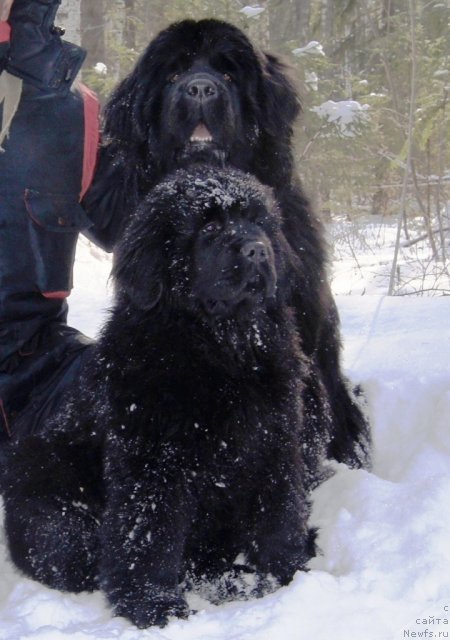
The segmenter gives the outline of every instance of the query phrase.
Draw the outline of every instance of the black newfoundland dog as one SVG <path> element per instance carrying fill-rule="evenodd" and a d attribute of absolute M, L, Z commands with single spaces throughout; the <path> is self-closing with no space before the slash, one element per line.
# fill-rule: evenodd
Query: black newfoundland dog
<path fill-rule="evenodd" d="M 295 174 L 292 150 L 292 125 L 300 109 L 298 97 L 284 67 L 276 57 L 257 50 L 240 30 L 231 25 L 213 20 L 187 20 L 171 26 L 159 34 L 146 50 L 133 71 L 118 87 L 107 106 L 105 125 L 105 144 L 101 152 L 96 181 L 85 204 L 94 220 L 101 210 L 104 220 L 115 220 L 115 211 L 132 212 L 140 201 L 168 172 L 200 162 L 219 167 L 230 166 L 255 176 L 260 182 L 273 188 L 281 213 L 283 232 L 302 267 L 288 286 L 287 303 L 295 308 L 297 328 L 306 355 L 315 360 L 330 407 L 333 433 L 328 445 L 328 456 L 352 466 L 367 466 L 369 462 L 370 439 L 367 424 L 350 391 L 340 369 L 340 341 L 337 311 L 329 287 L 326 270 L 326 256 L 321 225 L 312 211 Z M 104 230 L 105 244 L 109 242 L 108 235 L 116 226 L 112 221 Z M 310 395 L 307 390 L 304 397 L 307 403 Z M 150 284 L 158 288 L 158 281 Z"/>
<path fill-rule="evenodd" d="M 14 447 L 3 481 L 7 535 L 13 560 L 26 574 L 56 589 L 74 591 L 102 588 L 117 614 L 125 616 L 140 627 L 166 623 L 169 615 L 186 616 L 188 611 L 180 586 L 184 580 L 213 582 L 223 576 L 251 572 L 257 577 L 254 596 L 264 592 L 264 584 L 286 585 L 314 554 L 314 531 L 308 528 L 308 489 L 321 478 L 320 463 L 332 435 L 328 406 L 314 359 L 304 355 L 289 300 L 292 288 L 305 268 L 283 233 L 283 219 L 269 189 L 237 170 L 199 167 L 190 171 L 180 170 L 153 189 L 133 216 L 116 251 L 113 271 L 117 292 L 110 318 L 64 410 L 44 434 L 30 436 Z M 314 415 L 306 415 L 302 399 L 305 386 L 315 404 Z"/>

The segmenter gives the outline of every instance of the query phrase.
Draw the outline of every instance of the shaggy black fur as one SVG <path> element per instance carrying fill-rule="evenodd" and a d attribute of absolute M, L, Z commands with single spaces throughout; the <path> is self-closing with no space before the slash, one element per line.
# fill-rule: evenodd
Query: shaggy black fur
<path fill-rule="evenodd" d="M 320 464 L 331 436 L 327 403 L 314 360 L 304 355 L 288 301 L 304 267 L 283 234 L 281 217 L 270 190 L 241 172 L 200 167 L 189 172 L 181 170 L 155 188 L 133 216 L 115 255 L 116 300 L 111 316 L 63 412 L 45 434 L 29 436 L 14 447 L 2 481 L 10 553 L 17 566 L 28 575 L 52 587 L 72 591 L 102 588 L 117 614 L 126 616 L 138 626 L 164 625 L 170 615 L 185 616 L 188 612 L 179 584 L 183 581 L 217 580 L 221 575 L 252 571 L 261 581 L 254 594 L 263 593 L 266 580 L 286 585 L 314 554 L 314 532 L 308 528 L 308 489 L 321 478 Z M 309 403 L 315 403 L 314 415 L 304 416 L 302 393 L 306 384 Z"/>
<path fill-rule="evenodd" d="M 341 373 L 339 359 L 340 343 L 338 314 L 329 288 L 326 271 L 326 256 L 321 225 L 313 213 L 295 174 L 291 147 L 293 123 L 300 110 L 298 97 L 282 63 L 275 56 L 256 50 L 244 34 L 234 26 L 214 20 L 185 21 L 173 25 L 159 34 L 149 46 L 132 72 L 116 89 L 106 109 L 105 138 L 95 182 L 86 203 L 94 219 L 97 210 L 132 212 L 145 194 L 170 171 L 202 161 L 214 166 L 233 166 L 251 174 L 264 184 L 272 187 L 281 211 L 283 232 L 302 266 L 295 281 L 291 283 L 287 300 L 296 310 L 297 324 L 305 353 L 315 359 L 332 408 L 333 436 L 328 445 L 328 455 L 351 466 L 369 465 L 370 441 L 367 424 Z M 305 399 L 313 412 L 317 390 L 306 387 Z"/>

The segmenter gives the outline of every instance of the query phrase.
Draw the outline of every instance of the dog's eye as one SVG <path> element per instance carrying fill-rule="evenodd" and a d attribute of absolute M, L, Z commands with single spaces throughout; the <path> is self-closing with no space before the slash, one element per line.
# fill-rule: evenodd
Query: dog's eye
<path fill-rule="evenodd" d="M 225 74 L 224 72 L 223 77 L 226 82 L 230 82 L 230 84 L 233 80 L 230 74 L 226 73 Z"/>
<path fill-rule="evenodd" d="M 169 82 L 172 84 L 174 84 L 179 78 L 180 77 L 179 74 L 175 74 L 169 78 Z"/>

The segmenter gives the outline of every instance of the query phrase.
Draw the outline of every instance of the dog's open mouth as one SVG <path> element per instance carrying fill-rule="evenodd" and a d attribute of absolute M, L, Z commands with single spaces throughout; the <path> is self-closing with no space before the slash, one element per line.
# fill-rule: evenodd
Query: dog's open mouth
<path fill-rule="evenodd" d="M 221 298 L 207 298 L 203 300 L 203 304 L 204 308 L 209 315 L 219 317 L 230 317 L 240 309 L 244 303 L 253 306 L 263 305 L 267 299 L 275 296 L 276 284 L 276 278 L 275 274 L 264 274 L 258 273 L 252 277 L 232 296 Z"/>
<path fill-rule="evenodd" d="M 258 273 L 248 281 L 244 289 L 244 293 L 252 296 L 263 295 L 264 297 L 269 294 L 268 288 L 268 283 L 267 279 Z"/>
<path fill-rule="evenodd" d="M 213 137 L 209 130 L 203 122 L 200 122 L 196 127 L 192 133 L 190 139 L 191 143 L 205 144 L 213 142 Z"/>

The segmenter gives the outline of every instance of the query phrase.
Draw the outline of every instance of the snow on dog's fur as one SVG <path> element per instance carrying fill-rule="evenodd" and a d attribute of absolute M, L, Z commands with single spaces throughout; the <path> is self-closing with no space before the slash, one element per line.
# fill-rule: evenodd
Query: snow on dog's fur
<path fill-rule="evenodd" d="M 63 411 L 44 434 L 31 436 L 15 446 L 3 481 L 6 529 L 12 559 L 24 573 L 50 586 L 68 591 L 102 588 L 115 611 L 141 627 L 166 623 L 169 615 L 186 616 L 188 612 L 179 584 L 187 577 L 189 583 L 219 580 L 221 575 L 253 572 L 256 577 L 254 596 L 263 593 L 265 584 L 287 584 L 314 554 L 314 532 L 308 526 L 308 488 L 320 478 L 319 465 L 330 437 L 328 408 L 322 401 L 314 364 L 304 354 L 286 298 L 292 278 L 301 267 L 282 231 L 280 215 L 269 190 L 241 172 L 202 167 L 190 172 L 181 170 L 155 188 L 132 218 L 117 249 L 113 268 L 117 291 L 111 315 Z M 301 393 L 306 382 L 318 388 L 314 419 L 305 419 Z"/>

